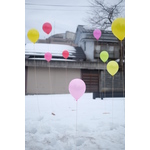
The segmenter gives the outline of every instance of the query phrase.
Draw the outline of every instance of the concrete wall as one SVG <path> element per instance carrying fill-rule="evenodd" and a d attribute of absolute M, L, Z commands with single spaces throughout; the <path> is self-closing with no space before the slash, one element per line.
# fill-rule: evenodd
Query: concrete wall
<path fill-rule="evenodd" d="M 25 66 L 30 67 L 45 67 L 56 68 L 60 69 L 58 68 L 67 69 L 65 68 L 72 69 L 99 69 L 101 70 L 106 69 L 106 64 L 100 62 L 96 62 L 82 61 L 81 62 L 79 61 L 75 62 L 77 61 L 72 61 L 68 62 L 64 61 L 50 61 L 50 63 L 45 61 L 46 60 L 35 60 L 37 61 L 31 60 L 25 60 Z"/>
<path fill-rule="evenodd" d="M 27 83 L 26 87 L 27 87 L 26 91 L 27 93 L 25 94 L 64 94 L 69 93 L 68 88 L 68 86 L 71 80 L 75 78 L 81 78 L 81 73 L 80 69 L 76 69 L 58 68 L 40 67 L 28 67 L 27 70 Z"/>

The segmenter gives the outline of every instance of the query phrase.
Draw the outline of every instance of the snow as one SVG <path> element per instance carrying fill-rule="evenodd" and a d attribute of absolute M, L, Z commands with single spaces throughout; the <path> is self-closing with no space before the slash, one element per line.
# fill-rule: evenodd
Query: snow
<path fill-rule="evenodd" d="M 115 61 L 119 63 L 120 61 L 120 59 L 116 59 Z M 125 62 L 125 60 L 122 61 Z"/>
<path fill-rule="evenodd" d="M 76 53 L 76 49 L 72 46 L 60 44 L 52 44 L 38 43 L 32 44 L 34 43 L 27 43 L 25 47 L 25 55 L 35 55 L 36 53 L 36 56 L 43 56 L 43 58 L 28 58 L 30 59 L 41 60 L 45 60 L 44 56 L 46 52 L 50 52 L 52 55 L 53 56 L 52 58 L 51 60 L 53 61 L 55 60 L 62 61 L 66 61 L 66 58 L 65 60 L 62 56 L 62 52 L 65 50 L 67 50 L 69 53 L 69 58 L 74 58 L 76 57 L 72 54 L 75 53 Z M 61 58 L 59 59 L 53 58 L 54 57 L 62 57 L 62 60 Z M 68 58 L 67 61 L 76 61 L 74 60 L 70 60 Z"/>
<path fill-rule="evenodd" d="M 31 52 L 30 53 L 36 52 L 37 53 L 43 53 L 45 54 L 46 52 L 57 53 L 61 53 L 62 56 L 62 52 L 65 50 L 68 50 L 68 52 L 75 52 L 76 50 L 73 46 L 58 44 L 52 44 L 38 43 L 32 44 L 34 43 L 27 43 L 25 48 L 25 52 L 27 53 Z"/>
<path fill-rule="evenodd" d="M 104 98 L 102 101 L 100 98 L 92 99 L 92 93 L 86 93 L 76 102 L 73 97 L 69 94 L 45 95 L 29 95 L 25 96 L 25 146 L 26 150 L 124 150 L 125 148 L 125 103 L 124 98 Z"/>

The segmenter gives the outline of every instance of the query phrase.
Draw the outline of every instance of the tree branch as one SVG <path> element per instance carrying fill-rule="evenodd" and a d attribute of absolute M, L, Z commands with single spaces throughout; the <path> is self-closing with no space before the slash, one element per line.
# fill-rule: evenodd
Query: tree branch
<path fill-rule="evenodd" d="M 105 29 L 111 26 L 113 20 L 121 14 L 122 10 L 122 8 L 125 6 L 120 6 L 123 4 L 124 0 L 121 0 L 117 3 L 113 5 L 109 5 L 104 3 L 104 0 L 91 0 L 90 3 L 93 7 L 90 8 L 92 8 L 91 12 L 89 16 L 90 16 L 88 20 L 88 22 L 94 26 L 99 26 L 101 28 L 105 28 Z"/>

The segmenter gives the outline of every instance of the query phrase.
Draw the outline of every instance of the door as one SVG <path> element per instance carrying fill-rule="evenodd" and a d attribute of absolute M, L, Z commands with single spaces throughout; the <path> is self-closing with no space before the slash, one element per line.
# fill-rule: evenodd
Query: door
<path fill-rule="evenodd" d="M 83 82 L 84 81 L 86 85 L 86 92 L 90 92 L 88 93 L 93 92 L 99 92 L 99 71 L 97 70 L 82 70 L 81 73 Z"/>

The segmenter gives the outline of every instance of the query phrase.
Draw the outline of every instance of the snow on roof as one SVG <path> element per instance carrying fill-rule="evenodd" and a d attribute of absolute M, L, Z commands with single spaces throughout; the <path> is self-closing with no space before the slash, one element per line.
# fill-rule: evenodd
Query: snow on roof
<path fill-rule="evenodd" d="M 55 53 L 61 53 L 65 50 L 68 50 L 68 52 L 72 52 L 71 53 L 76 51 L 74 47 L 72 46 L 66 45 L 56 44 L 52 44 L 38 43 L 32 44 L 34 43 L 28 43 L 26 44 L 25 53 L 43 53 L 45 54 L 46 52 Z"/>
<path fill-rule="evenodd" d="M 50 52 L 52 55 L 52 60 L 56 60 L 61 61 L 59 60 L 64 60 L 62 53 L 65 49 L 66 50 L 69 52 L 69 56 L 67 60 L 69 61 L 69 59 L 85 59 L 83 58 L 85 57 L 81 58 L 83 54 L 82 53 L 84 53 L 82 49 L 80 48 L 79 50 L 79 48 L 67 45 L 58 44 L 54 44 L 38 43 L 34 43 L 36 44 L 31 43 L 27 43 L 25 47 L 25 51 L 26 59 L 33 59 L 40 60 L 44 60 L 44 56 L 46 52 Z M 82 55 L 80 55 L 81 52 Z M 35 56 L 37 57 L 32 57 Z"/>

